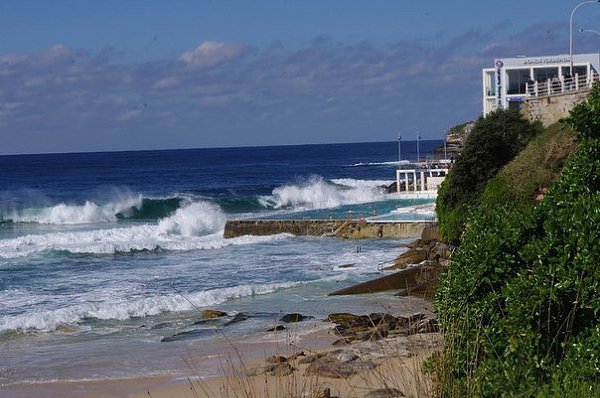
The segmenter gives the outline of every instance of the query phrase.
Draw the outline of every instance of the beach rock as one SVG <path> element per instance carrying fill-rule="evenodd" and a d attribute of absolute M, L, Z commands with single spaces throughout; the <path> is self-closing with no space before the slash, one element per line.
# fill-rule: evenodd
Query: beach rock
<path fill-rule="evenodd" d="M 344 338 L 340 338 L 332 343 L 333 346 L 345 346 L 351 343 L 350 341 Z"/>
<path fill-rule="evenodd" d="M 349 351 L 342 351 L 335 356 L 336 359 L 342 363 L 345 363 L 353 361 L 360 359 L 358 355 L 356 355 L 356 353 Z"/>
<path fill-rule="evenodd" d="M 341 269 L 351 268 L 354 267 L 355 264 L 342 264 L 344 265 L 339 265 L 338 268 Z"/>
<path fill-rule="evenodd" d="M 305 357 L 306 355 L 303 350 L 299 352 L 295 353 L 291 355 L 288 357 L 288 361 L 293 361 L 297 360 L 301 357 Z"/>
<path fill-rule="evenodd" d="M 382 186 L 382 188 L 384 188 L 386 193 L 390 194 L 392 193 L 396 193 L 397 191 L 397 182 L 392 182 L 390 185 L 386 186 Z"/>
<path fill-rule="evenodd" d="M 392 398 L 405 397 L 404 393 L 403 393 L 399 390 L 395 388 L 382 388 L 384 389 L 379 389 L 373 390 L 367 393 L 364 397 L 365 398 Z"/>
<path fill-rule="evenodd" d="M 285 330 L 285 327 L 281 325 L 277 325 L 277 326 L 268 329 L 265 331 L 271 332 L 276 331 L 280 331 Z"/>
<path fill-rule="evenodd" d="M 411 325 L 408 330 L 409 334 L 426 333 L 431 333 L 439 331 L 439 327 L 436 319 L 430 318 L 422 319 Z"/>
<path fill-rule="evenodd" d="M 427 259 L 428 254 L 426 250 L 422 249 L 410 249 L 398 256 L 394 261 L 394 265 L 390 266 L 384 268 L 384 270 L 388 270 L 403 269 L 410 265 L 414 264 L 418 264 Z"/>
<path fill-rule="evenodd" d="M 426 317 L 423 313 L 413 313 L 415 314 L 405 315 L 401 315 L 397 317 L 398 326 L 402 328 L 408 328 L 412 326 L 418 322 Z"/>
<path fill-rule="evenodd" d="M 309 318 L 309 317 L 302 315 L 298 313 L 290 313 L 292 314 L 287 314 L 282 317 L 279 321 L 281 322 L 288 323 L 293 323 L 302 321 Z"/>
<path fill-rule="evenodd" d="M 387 337 L 390 330 L 394 330 L 398 323 L 397 318 L 389 314 L 375 313 L 367 315 L 356 315 L 344 313 L 332 314 L 327 318 L 338 325 L 333 329 L 335 333 L 343 337 L 343 340 L 336 341 L 336 345 L 340 345 L 357 340 L 367 341 L 370 340 L 378 340 Z"/>
<path fill-rule="evenodd" d="M 291 375 L 296 369 L 286 362 L 282 363 L 280 363 L 275 365 L 268 373 L 273 376 L 281 377 Z"/>
<path fill-rule="evenodd" d="M 201 318 L 204 319 L 211 319 L 224 317 L 228 315 L 226 312 L 218 311 L 219 310 L 206 309 L 208 310 L 203 310 L 201 313 Z"/>
<path fill-rule="evenodd" d="M 228 326 L 237 323 L 241 322 L 248 319 L 250 317 L 249 316 L 243 313 L 236 313 L 233 318 L 225 323 L 225 326 Z"/>
<path fill-rule="evenodd" d="M 266 360 L 267 363 L 276 364 L 283 363 L 287 362 L 287 358 L 283 356 L 278 355 L 275 355 L 268 357 Z"/>
<path fill-rule="evenodd" d="M 364 317 L 362 316 L 356 315 L 349 313 L 333 313 L 328 316 L 327 320 L 334 323 L 339 324 L 362 323 L 364 319 Z"/>
<path fill-rule="evenodd" d="M 309 355 L 302 358 L 298 359 L 298 364 L 309 364 L 317 360 L 320 357 L 313 355 Z"/>
<path fill-rule="evenodd" d="M 305 370 L 305 376 L 311 376 L 335 378 L 346 378 L 355 375 L 356 371 L 350 364 L 343 364 L 335 359 L 327 357 L 323 357 L 311 362 Z"/>
<path fill-rule="evenodd" d="M 427 245 L 429 243 L 419 239 L 416 240 L 411 242 L 407 244 L 406 245 L 407 248 L 412 249 L 421 249 Z"/>
<path fill-rule="evenodd" d="M 434 242 L 433 246 L 430 248 L 430 252 L 428 258 L 433 259 L 439 261 L 443 259 L 449 259 L 454 251 L 456 247 L 440 242 Z"/>
<path fill-rule="evenodd" d="M 269 373 L 275 368 L 275 364 L 269 364 L 267 365 L 259 366 L 248 369 L 244 372 L 246 376 L 252 377 Z"/>

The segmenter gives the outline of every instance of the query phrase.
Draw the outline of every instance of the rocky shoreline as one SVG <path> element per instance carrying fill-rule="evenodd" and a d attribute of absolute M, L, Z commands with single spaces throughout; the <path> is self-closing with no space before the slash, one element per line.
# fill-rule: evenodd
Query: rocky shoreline
<path fill-rule="evenodd" d="M 209 397 L 224 396 L 250 396 L 238 389 L 252 389 L 262 384 L 281 389 L 272 396 L 325 398 L 336 397 L 381 398 L 386 397 L 433 396 L 433 384 L 431 376 L 422 371 L 422 364 L 432 353 L 441 349 L 442 340 L 439 333 L 435 314 L 429 310 L 413 313 L 374 313 L 366 314 L 332 313 L 322 320 L 331 324 L 328 335 L 335 338 L 330 347 L 315 351 L 297 346 L 285 353 L 279 352 L 240 370 L 233 377 L 238 380 L 233 383 L 227 378 L 220 381 L 219 393 L 215 395 L 196 395 Z M 430 301 L 440 272 L 446 267 L 453 248 L 438 241 L 437 231 L 433 228 L 427 228 L 419 239 L 409 244 L 407 251 L 397 257 L 386 270 L 400 270 L 396 273 L 330 293 L 335 294 L 356 294 L 387 290 L 391 290 L 390 301 L 396 296 L 408 296 Z M 266 331 L 278 333 L 289 333 L 290 324 L 307 321 L 310 317 L 297 313 L 291 313 L 280 318 L 278 324 Z M 208 310 L 202 313 L 203 318 L 211 319 L 228 316 L 225 312 Z M 207 386 L 219 381 L 209 381 Z M 282 387 L 286 394 L 280 395 Z"/>

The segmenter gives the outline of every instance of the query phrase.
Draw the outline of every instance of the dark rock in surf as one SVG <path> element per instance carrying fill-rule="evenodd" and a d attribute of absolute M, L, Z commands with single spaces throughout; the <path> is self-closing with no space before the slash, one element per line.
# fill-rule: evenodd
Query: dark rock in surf
<path fill-rule="evenodd" d="M 235 314 L 234 317 L 225 323 L 225 326 L 227 326 L 244 321 L 245 320 L 249 319 L 249 317 L 247 314 L 241 313 L 237 313 L 239 314 Z"/>
<path fill-rule="evenodd" d="M 297 313 L 291 313 L 283 316 L 279 321 L 282 322 L 287 323 L 291 323 L 300 322 L 310 318 L 310 317 Z"/>
<path fill-rule="evenodd" d="M 277 325 L 277 326 L 270 328 L 265 331 L 269 332 L 280 331 L 285 330 L 285 327 L 281 325 Z"/>
<path fill-rule="evenodd" d="M 216 310 L 209 309 L 201 311 L 201 315 L 202 319 L 213 319 L 217 318 L 226 317 L 228 314 L 225 312 L 220 311 Z"/>

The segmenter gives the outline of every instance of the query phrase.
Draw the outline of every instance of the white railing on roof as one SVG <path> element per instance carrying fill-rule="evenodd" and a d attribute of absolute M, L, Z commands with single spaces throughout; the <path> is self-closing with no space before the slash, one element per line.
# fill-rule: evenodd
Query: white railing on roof
<path fill-rule="evenodd" d="M 538 81 L 527 83 L 526 91 L 529 96 L 546 96 L 559 94 L 588 89 L 592 86 L 594 82 L 599 80 L 599 76 L 598 73 L 592 71 L 592 75 L 579 75 L 577 74 L 573 77 L 557 77 L 543 81 L 538 82 Z"/>

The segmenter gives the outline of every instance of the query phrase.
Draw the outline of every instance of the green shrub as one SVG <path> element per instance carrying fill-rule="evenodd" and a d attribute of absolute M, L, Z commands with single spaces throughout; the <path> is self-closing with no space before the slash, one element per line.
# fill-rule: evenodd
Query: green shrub
<path fill-rule="evenodd" d="M 436 203 L 440 231 L 447 242 L 457 243 L 468 218 L 468 211 L 478 200 L 488 181 L 497 173 L 499 169 L 515 157 L 541 128 L 538 123 L 532 124 L 525 120 L 517 110 L 499 110 L 477 120 L 465 143 L 464 148 L 457 158 L 453 167 L 440 189 Z"/>
<path fill-rule="evenodd" d="M 581 116 L 590 129 L 580 133 L 577 148 L 559 178 L 541 204 L 535 207 L 516 207 L 509 202 L 479 207 L 464 233 L 460 248 L 454 254 L 449 268 L 442 277 L 436 296 L 436 306 L 446 345 L 439 359 L 443 371 L 438 374 L 440 396 L 457 397 L 594 397 L 600 390 L 600 254 L 600 124 L 600 114 L 593 105 L 600 97 L 600 86 L 595 86 L 588 101 L 575 108 L 567 122 L 578 128 Z"/>

